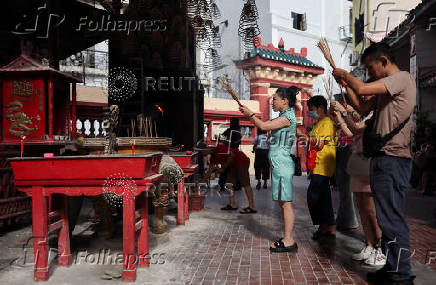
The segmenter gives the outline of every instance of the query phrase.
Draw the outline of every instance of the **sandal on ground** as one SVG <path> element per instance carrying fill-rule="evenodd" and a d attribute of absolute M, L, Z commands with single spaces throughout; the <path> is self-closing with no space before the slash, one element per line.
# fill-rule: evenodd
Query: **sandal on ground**
<path fill-rule="evenodd" d="M 297 252 L 298 250 L 298 246 L 296 242 L 294 242 L 294 244 L 290 246 L 285 247 L 284 243 L 283 243 L 282 239 L 279 240 L 274 242 L 274 246 L 276 247 L 270 247 L 270 251 L 273 252 Z"/>
<path fill-rule="evenodd" d="M 239 208 L 235 207 L 237 208 L 234 208 L 229 204 L 227 205 L 226 206 L 221 208 L 221 210 L 236 210 Z"/>
<path fill-rule="evenodd" d="M 241 211 L 238 213 L 244 214 L 248 214 L 257 213 L 257 211 L 249 207 L 244 208 L 242 211 Z"/>

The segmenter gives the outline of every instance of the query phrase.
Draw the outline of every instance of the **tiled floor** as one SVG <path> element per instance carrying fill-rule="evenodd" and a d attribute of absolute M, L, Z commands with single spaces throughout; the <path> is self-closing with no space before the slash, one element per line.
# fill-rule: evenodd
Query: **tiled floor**
<path fill-rule="evenodd" d="M 373 269 L 351 260 L 349 256 L 363 246 L 360 229 L 346 233 L 338 233 L 337 239 L 315 242 L 310 238 L 315 228 L 312 226 L 306 204 L 306 192 L 308 181 L 306 177 L 296 177 L 294 181 L 295 189 L 295 238 L 299 247 L 298 253 L 280 253 L 270 254 L 268 249 L 271 241 L 281 236 L 282 220 L 278 205 L 272 201 L 270 189 L 259 191 L 255 190 L 255 200 L 258 213 L 244 215 L 237 212 L 222 211 L 218 209 L 229 202 L 226 197 L 213 191 L 208 193 L 204 211 L 191 213 L 190 219 L 185 226 L 176 226 L 175 216 L 170 214 L 166 217 L 170 229 L 162 235 L 150 235 L 150 254 L 161 254 L 165 264 L 151 264 L 150 268 L 138 270 L 136 284 L 303 284 L 366 284 L 365 277 L 367 272 Z M 423 197 L 412 193 L 408 200 L 409 224 L 411 233 L 412 247 L 415 251 L 413 258 L 413 268 L 417 278 L 415 284 L 433 285 L 436 278 L 436 271 L 423 264 L 428 261 L 428 251 L 436 248 L 436 232 L 435 219 L 428 209 L 432 209 L 436 198 Z M 121 281 L 108 281 L 100 279 L 105 269 L 121 271 L 121 266 L 106 264 L 74 264 L 69 268 L 59 268 L 53 263 L 53 271 L 47 284 L 121 284 Z M 0 235 L 0 249 L 4 260 L 16 257 L 22 254 L 17 249 L 31 234 L 31 226 Z M 109 249 L 113 252 L 120 252 L 122 248 L 122 238 L 119 233 L 114 239 L 105 240 L 92 236 L 84 236 L 84 229 L 74 250 L 85 249 L 89 252 L 98 252 L 103 249 Z M 0 284 L 33 284 L 32 267 L 2 266 L 0 261 Z M 237 198 L 240 207 L 246 207 L 246 200 L 243 191 L 237 191 Z M 79 232 L 86 227 L 86 223 L 78 226 L 75 232 Z M 85 216 L 90 213 L 90 209 L 84 209 Z"/>
<path fill-rule="evenodd" d="M 305 177 L 300 177 L 295 180 L 295 208 L 296 212 L 295 239 L 299 246 L 298 254 L 270 254 L 268 249 L 271 241 L 281 236 L 281 216 L 277 205 L 271 201 L 271 194 L 270 190 L 255 191 L 257 206 L 259 213 L 254 215 L 241 215 L 236 212 L 230 213 L 219 212 L 219 206 L 224 205 L 227 200 L 212 195 L 208 197 L 205 210 L 200 215 L 207 215 L 210 220 L 210 226 L 206 232 L 196 234 L 198 240 L 186 240 L 174 255 L 176 263 L 180 264 L 178 270 L 182 271 L 188 284 L 367 284 L 364 279 L 367 272 L 375 269 L 350 260 L 350 255 L 363 245 L 360 229 L 347 233 L 338 233 L 337 240 L 325 240 L 321 242 L 315 242 L 310 239 L 314 228 L 311 224 L 307 209 L 305 192 L 307 187 L 307 181 Z M 412 247 L 417 250 L 414 259 L 419 262 L 426 263 L 425 258 L 421 253 L 436 245 L 434 237 L 436 232 L 435 227 L 424 225 L 419 220 L 409 219 L 412 236 Z M 245 196 L 239 191 L 238 196 L 241 207 L 245 205 Z"/>

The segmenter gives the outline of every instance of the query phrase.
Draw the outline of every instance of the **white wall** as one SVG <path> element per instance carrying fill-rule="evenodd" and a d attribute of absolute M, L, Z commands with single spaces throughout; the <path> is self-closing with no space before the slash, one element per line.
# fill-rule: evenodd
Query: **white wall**
<path fill-rule="evenodd" d="M 258 23 L 261 30 L 262 43 L 266 45 L 272 43 L 277 47 L 280 37 L 284 39 L 285 49 L 294 48 L 297 53 L 305 46 L 308 50 L 308 59 L 329 70 L 329 65 L 324 59 L 316 44 L 323 35 L 329 42 L 333 57 L 337 66 L 349 70 L 349 55 L 351 51 L 351 43 L 346 48 L 346 43 L 339 40 L 339 27 L 349 25 L 349 10 L 352 6 L 352 2 L 344 0 L 258 0 L 256 2 L 259 13 Z M 216 23 L 226 20 L 230 21 L 228 27 L 220 25 L 223 46 L 218 51 L 222 58 L 224 64 L 228 66 L 213 73 L 213 79 L 227 72 L 234 81 L 233 86 L 243 99 L 249 99 L 249 84 L 240 71 L 236 69 L 232 60 L 242 59 L 244 53 L 243 49 L 239 47 L 240 41 L 238 34 L 239 20 L 244 1 L 226 0 L 215 0 L 221 11 L 222 17 Z M 307 21 L 307 31 L 300 31 L 293 28 L 293 22 L 291 16 L 291 11 L 299 13 L 306 13 Z M 228 94 L 217 88 L 212 91 L 214 97 L 221 97 L 230 98 Z M 314 85 L 314 90 L 319 89 L 323 94 L 322 80 L 317 79 Z"/>
<path fill-rule="evenodd" d="M 352 2 L 345 0 L 307 0 L 303 1 L 295 0 L 271 0 L 272 26 L 273 30 L 272 43 L 277 46 L 281 36 L 285 43 L 285 49 L 294 48 L 297 53 L 305 46 L 308 50 L 308 59 L 325 68 L 325 74 L 331 74 L 331 68 L 316 45 L 320 38 L 324 37 L 328 40 L 332 55 L 337 67 L 350 70 L 349 61 L 349 56 L 352 51 L 352 45 L 339 40 L 339 27 L 349 25 L 349 14 L 352 7 Z M 294 12 L 302 14 L 306 13 L 307 27 L 307 31 L 301 31 L 293 28 L 291 12 Z M 325 95 L 321 77 L 319 76 L 314 83 L 314 95 Z M 339 88 L 335 83 L 334 93 L 340 93 Z"/>
<path fill-rule="evenodd" d="M 215 25 L 226 20 L 229 22 L 227 28 L 224 24 L 220 24 L 220 32 L 222 40 L 222 47 L 217 49 L 219 54 L 221 57 L 223 64 L 227 66 L 219 70 L 214 71 L 208 76 L 212 80 L 226 73 L 233 81 L 232 85 L 242 99 L 250 99 L 250 90 L 249 83 L 241 70 L 237 69 L 233 61 L 242 59 L 245 52 L 241 41 L 238 35 L 239 20 L 244 3 L 244 1 L 226 0 L 215 0 L 223 16 L 215 21 Z M 256 2 L 259 14 L 258 22 L 261 33 L 262 40 L 269 43 L 271 40 L 271 16 L 269 12 L 269 0 L 257 0 Z M 210 89 L 210 97 L 227 98 L 231 98 L 229 94 L 221 89 L 218 85 Z"/>

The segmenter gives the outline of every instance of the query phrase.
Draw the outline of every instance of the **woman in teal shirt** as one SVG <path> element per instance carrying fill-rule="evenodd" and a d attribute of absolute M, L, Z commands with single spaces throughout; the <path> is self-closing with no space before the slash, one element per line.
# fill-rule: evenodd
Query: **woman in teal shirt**
<path fill-rule="evenodd" d="M 293 86 L 288 88 L 278 88 L 276 92 L 272 97 L 272 107 L 275 112 L 279 111 L 280 115 L 276 119 L 263 122 L 258 118 L 254 116 L 254 113 L 245 106 L 240 106 L 240 111 L 246 116 L 259 128 L 265 131 L 271 131 L 272 138 L 269 155 L 272 171 L 272 192 L 273 200 L 277 200 L 282 209 L 284 220 L 284 237 L 274 242 L 270 247 L 270 251 L 275 252 L 297 252 L 298 248 L 296 243 L 293 238 L 292 234 L 295 216 L 292 204 L 293 198 L 293 187 L 292 183 L 294 172 L 294 162 L 290 155 L 290 151 L 296 137 L 296 120 L 295 113 L 293 108 L 296 102 L 296 96 L 300 90 Z"/>

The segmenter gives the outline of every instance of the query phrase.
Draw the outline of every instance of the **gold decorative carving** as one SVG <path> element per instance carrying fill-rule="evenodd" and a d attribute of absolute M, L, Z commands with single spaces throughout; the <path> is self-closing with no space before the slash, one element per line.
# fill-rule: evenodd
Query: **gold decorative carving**
<path fill-rule="evenodd" d="M 28 81 L 24 80 L 22 81 L 13 81 L 13 92 L 14 96 L 25 97 L 31 97 L 33 94 L 33 85 Z"/>
<path fill-rule="evenodd" d="M 9 133 L 14 136 L 19 137 L 26 136 L 30 134 L 36 130 L 38 130 L 38 126 L 36 124 L 33 128 L 29 126 L 32 125 L 32 117 L 28 117 L 24 112 L 18 112 L 23 108 L 23 104 L 17 100 L 12 102 L 5 106 L 6 112 L 5 110 L 5 115 L 12 123 L 9 129 Z M 38 115 L 34 120 L 40 121 L 40 117 Z"/>

